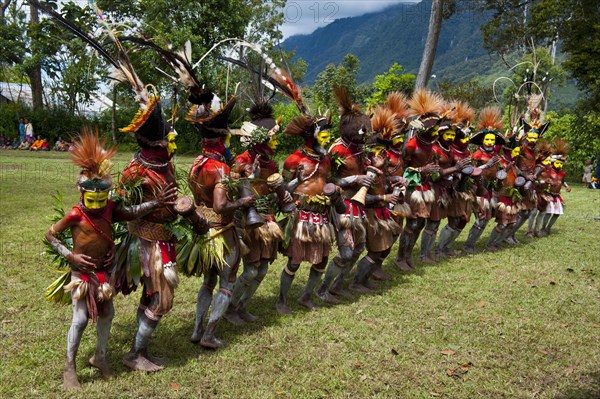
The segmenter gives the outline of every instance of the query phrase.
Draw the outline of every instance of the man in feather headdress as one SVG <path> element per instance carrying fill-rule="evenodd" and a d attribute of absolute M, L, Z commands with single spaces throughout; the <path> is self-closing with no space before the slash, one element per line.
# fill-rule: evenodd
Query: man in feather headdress
<path fill-rule="evenodd" d="M 566 173 L 562 170 L 569 151 L 569 146 L 563 139 L 556 139 L 553 144 L 553 152 L 550 158 L 551 167 L 545 181 L 545 187 L 544 192 L 548 197 L 548 203 L 545 212 L 542 229 L 539 230 L 539 236 L 542 237 L 550 234 L 552 227 L 558 218 L 564 211 L 564 202 L 560 194 L 563 185 L 568 193 L 572 190 L 565 181 L 565 177 Z"/>
<path fill-rule="evenodd" d="M 422 234 L 421 241 L 420 260 L 425 263 L 433 263 L 436 261 L 431 256 L 431 251 L 435 242 L 436 236 L 441 220 L 447 217 L 451 204 L 453 192 L 453 183 L 455 175 L 466 167 L 471 161 L 469 157 L 460 158 L 457 162 L 452 155 L 451 147 L 455 140 L 456 136 L 456 128 L 453 121 L 457 117 L 456 112 L 457 103 L 445 103 L 442 110 L 443 119 L 439 122 L 438 135 L 432 149 L 436 161 L 440 168 L 437 178 L 433 179 L 432 185 L 435 197 L 431 207 L 431 211 Z"/>
<path fill-rule="evenodd" d="M 496 225 L 491 233 L 486 246 L 487 250 L 493 251 L 499 249 L 499 245 L 512 231 L 512 229 L 517 220 L 517 215 L 521 205 L 524 181 L 518 179 L 518 170 L 515 165 L 520 155 L 520 147 L 513 148 L 509 145 L 502 148 L 500 155 L 500 161 L 499 165 L 502 169 L 497 177 L 498 182 L 497 189 L 497 205 L 495 211 L 495 217 Z"/>
<path fill-rule="evenodd" d="M 175 220 L 177 216 L 172 204 L 165 204 L 144 217 L 128 223 L 129 237 L 122 242 L 129 247 L 126 251 L 127 257 L 118 262 L 118 272 L 115 285 L 117 289 L 126 295 L 136 288 L 137 275 L 132 282 L 132 265 L 139 265 L 143 290 L 137 313 L 138 327 L 131 350 L 123 359 L 125 365 L 135 370 L 150 371 L 157 371 L 163 368 L 164 362 L 161 358 L 151 356 L 148 352 L 149 339 L 162 317 L 169 312 L 173 305 L 174 291 L 178 284 L 175 246 L 176 238 L 166 224 Z M 126 187 L 141 184 L 141 199 L 131 198 L 135 201 L 149 201 L 155 198 L 156 194 L 167 187 L 176 187 L 176 180 L 171 160 L 177 148 L 175 143 L 176 133 L 164 118 L 158 94 L 149 94 L 149 102 L 140 104 L 140 109 L 130 124 L 120 131 L 133 133 L 140 148 L 134 155 L 130 163 L 122 172 L 122 186 Z M 138 196 L 134 192 L 132 197 Z"/>
<path fill-rule="evenodd" d="M 441 256 L 458 255 L 451 248 L 453 243 L 470 220 L 471 215 L 476 199 L 476 189 L 481 187 L 467 172 L 473 172 L 474 168 L 464 168 L 453 175 L 452 194 L 450 205 L 447 210 L 448 222 L 446 226 L 441 230 L 435 252 L 437 256 Z M 452 127 L 456 136 L 450 145 L 450 153 L 455 165 L 460 161 L 464 159 L 470 159 L 471 155 L 468 147 L 471 127 L 475 115 L 473 110 L 468 104 L 458 101 L 452 103 L 453 113 Z"/>
<path fill-rule="evenodd" d="M 97 134 L 87 132 L 74 141 L 71 151 L 74 163 L 82 168 L 77 181 L 77 186 L 81 192 L 81 201 L 68 212 L 62 219 L 52 226 L 46 234 L 46 239 L 71 265 L 71 281 L 65 288 L 71 295 L 73 306 L 73 317 L 67 340 L 67 360 L 64 371 L 63 381 L 65 389 L 75 389 L 80 387 L 76 372 L 76 356 L 80 341 L 89 319 L 96 323 L 97 341 L 95 353 L 89 360 L 90 365 L 99 368 L 105 378 L 112 375 L 106 356 L 107 352 L 107 343 L 114 311 L 112 300 L 114 289 L 110 284 L 112 263 L 115 252 L 115 245 L 113 239 L 112 223 L 129 220 L 146 215 L 150 212 L 172 202 L 176 197 L 176 188 L 167 188 L 159 192 L 153 200 L 131 207 L 125 206 L 120 202 L 115 203 L 108 198 L 112 185 L 110 160 L 116 152 L 115 148 L 104 149 L 104 142 L 100 143 Z M 73 240 L 72 252 L 58 239 L 65 229 L 71 229 Z"/>
<path fill-rule="evenodd" d="M 332 167 L 333 181 L 337 186 L 342 188 L 347 211 L 343 214 L 332 213 L 337 239 L 338 253 L 329 264 L 322 283 L 317 290 L 317 294 L 322 301 L 335 304 L 339 302 L 330 294 L 349 296 L 343 289 L 344 278 L 350 271 L 365 248 L 366 233 L 365 226 L 366 216 L 362 205 L 350 200 L 362 186 L 370 186 L 373 182 L 373 177 L 365 175 L 365 156 L 363 148 L 367 134 L 371 131 L 371 124 L 368 116 L 363 113 L 358 105 L 353 104 L 346 87 L 335 87 L 334 93 L 340 108 L 340 137 L 331 147 L 328 152 L 330 157 L 333 161 Z"/>
<path fill-rule="evenodd" d="M 518 216 L 518 220 L 512 228 L 512 232 L 507 239 L 507 242 L 514 245 L 518 243 L 515 235 L 518 230 L 528 219 L 530 215 L 536 207 L 537 194 L 536 193 L 534 183 L 541 170 L 537 168 L 537 162 L 536 143 L 549 127 L 550 122 L 542 123 L 538 120 L 539 112 L 532 112 L 531 115 L 538 115 L 530 124 L 521 119 L 524 135 L 522 139 L 520 154 L 516 161 L 516 165 L 519 171 L 519 175 L 523 176 L 531 184 L 527 184 L 529 189 L 525 191 L 521 204 L 521 209 Z"/>
<path fill-rule="evenodd" d="M 196 308 L 196 318 L 191 341 L 208 348 L 215 349 L 224 345 L 223 341 L 215 336 L 216 325 L 229 306 L 240 260 L 240 239 L 234 224 L 234 211 L 239 208 L 247 208 L 255 205 L 255 198 L 251 196 L 244 196 L 236 200 L 231 199 L 234 193 L 230 189 L 230 169 L 225 160 L 225 149 L 222 138 L 229 134 L 228 120 L 237 99 L 234 95 L 224 107 L 206 114 L 206 108 L 201 106 L 193 106 L 188 115 L 188 121 L 193 122 L 202 140 L 202 153 L 194 161 L 189 173 L 189 180 L 196 206 L 210 223 L 210 229 L 200 255 L 204 276 L 204 281 L 198 293 Z M 205 329 L 204 322 L 212 301 L 212 309 Z M 213 291 L 218 281 L 219 287 L 213 301 Z"/>
<path fill-rule="evenodd" d="M 406 225 L 400 237 L 396 263 L 397 267 L 402 271 L 410 271 L 414 269 L 412 261 L 412 252 L 418 238 L 425 225 L 426 220 L 430 217 L 431 207 L 435 197 L 431 186 L 432 178 L 438 174 L 440 167 L 434 160 L 433 145 L 438 135 L 438 123 L 440 119 L 440 112 L 443 101 L 440 96 L 425 90 L 417 90 L 409 101 L 411 116 L 416 117 L 410 124 L 418 132 L 406 143 L 404 161 L 405 170 L 404 177 L 409 180 L 408 192 L 411 210 L 411 214 L 407 218 Z"/>
<path fill-rule="evenodd" d="M 383 262 L 390 252 L 393 244 L 401 232 L 401 228 L 391 215 L 390 206 L 396 205 L 400 193 L 391 186 L 405 185 L 405 179 L 392 179 L 387 175 L 389 158 L 387 151 L 393 144 L 393 136 L 397 129 L 394 114 L 390 109 L 383 107 L 377 107 L 371 120 L 372 126 L 374 132 L 369 139 L 370 148 L 366 161 L 369 168 L 375 172 L 374 167 L 378 172 L 367 192 L 365 199 L 366 227 L 366 240 L 367 254 L 358 262 L 356 274 L 350 288 L 356 291 L 362 292 L 370 290 L 369 278 L 377 269 L 381 270 Z"/>
<path fill-rule="evenodd" d="M 149 355 L 147 351 L 148 342 L 161 317 L 171 309 L 174 291 L 178 283 L 176 270 L 175 237 L 164 225 L 177 217 L 171 203 L 165 202 L 151 213 L 128 224 L 129 235 L 122 241 L 124 255 L 116 264 L 115 288 L 127 295 L 143 278 L 144 290 L 137 313 L 138 328 L 131 351 L 123 359 L 125 365 L 133 369 L 148 371 L 156 371 L 161 369 L 162 360 Z M 63 26 L 95 49 L 112 65 L 111 78 L 118 82 L 129 83 L 140 108 L 130 125 L 120 131 L 134 133 L 137 142 L 141 149 L 135 155 L 129 166 L 123 171 L 122 186 L 131 186 L 141 182 L 142 198 L 131 198 L 139 202 L 156 200 L 162 191 L 176 186 L 173 167 L 170 161 L 176 149 L 175 139 L 176 133 L 163 118 L 158 93 L 149 91 L 137 74 L 124 47 L 116 35 L 116 31 L 109 24 L 96 5 L 95 9 L 103 29 L 114 43 L 117 54 L 115 60 L 105 48 L 87 34 L 67 20 L 46 4 L 31 0 L 31 5 L 42 10 Z M 130 270 L 132 265 L 141 270 L 134 273 Z"/>
<path fill-rule="evenodd" d="M 250 179 L 252 191 L 259 202 L 256 208 L 264 224 L 256 226 L 248 223 L 248 214 L 243 220 L 244 229 L 243 242 L 250 250 L 242 256 L 244 267 L 243 273 L 237 278 L 233 291 L 230 306 L 224 317 L 235 325 L 256 321 L 256 317 L 246 310 L 247 305 L 267 273 L 269 265 L 276 259 L 279 246 L 284 234 L 274 218 L 280 200 L 272 190 L 269 178 L 275 174 L 278 168 L 272 158 L 279 143 L 276 135 L 279 130 L 279 123 L 273 116 L 273 109 L 267 100 L 261 99 L 256 102 L 248 111 L 252 122 L 244 122 L 238 134 L 241 138 L 241 144 L 249 149 L 236 157 L 230 173 L 237 178 Z M 285 200 L 291 204 L 292 198 L 286 190 Z"/>
<path fill-rule="evenodd" d="M 284 161 L 283 176 L 288 182 L 288 190 L 292 195 L 297 207 L 291 214 L 286 230 L 285 251 L 288 261 L 281 274 L 279 298 L 275 307 L 279 314 L 291 314 L 287 301 L 287 294 L 302 261 L 311 262 L 310 274 L 303 293 L 298 301 L 300 305 L 312 310 L 317 308 L 312 301 L 312 294 L 326 268 L 333 234 L 329 219 L 331 199 L 324 193 L 331 170 L 331 164 L 325 148 L 330 142 L 331 119 L 326 117 L 312 117 L 305 115 L 300 115 L 291 120 L 284 131 L 285 134 L 304 138 L 304 144 Z"/>
<path fill-rule="evenodd" d="M 497 202 L 498 181 L 496 175 L 500 159 L 499 154 L 502 145 L 505 144 L 505 140 L 501 133 L 502 123 L 501 110 L 497 107 L 487 107 L 481 110 L 478 123 L 478 131 L 470 140 L 471 144 L 480 146 L 472 155 L 473 165 L 483 170 L 482 175 L 483 185 L 486 191 L 480 192 L 477 198 L 477 205 L 474 212 L 476 217 L 475 222 L 471 228 L 463 249 L 467 253 L 475 253 L 475 246 L 493 215 Z"/>

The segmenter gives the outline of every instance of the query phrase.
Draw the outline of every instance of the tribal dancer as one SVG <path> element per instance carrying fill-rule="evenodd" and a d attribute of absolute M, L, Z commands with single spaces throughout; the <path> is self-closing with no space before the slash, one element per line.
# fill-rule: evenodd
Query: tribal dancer
<path fill-rule="evenodd" d="M 520 147 L 511 148 L 505 146 L 501 152 L 500 161 L 501 168 L 496 175 L 499 183 L 498 192 L 498 200 L 495 212 L 495 220 L 497 224 L 492 230 L 486 246 L 487 250 L 494 251 L 500 248 L 499 245 L 512 231 L 512 229 L 517 220 L 517 215 L 522 204 L 522 192 L 518 189 L 523 187 L 525 182 L 523 179 L 519 184 L 518 171 L 515 165 L 520 155 Z"/>
<path fill-rule="evenodd" d="M 356 275 L 349 288 L 359 292 L 370 292 L 370 287 L 368 279 L 376 269 L 381 269 L 383 262 L 390 252 L 393 244 L 401 231 L 401 227 L 394 219 L 390 211 L 390 205 L 395 205 L 400 195 L 397 191 L 389 192 L 387 176 L 384 172 L 389 171 L 387 149 L 393 145 L 393 135 L 397 129 L 393 113 L 389 108 L 378 107 L 372 118 L 372 127 L 375 133 L 370 137 L 371 150 L 368 155 L 367 163 L 376 176 L 374 183 L 370 186 L 365 199 L 365 207 L 367 218 L 367 225 L 366 230 L 367 234 L 366 243 L 368 253 L 358 262 Z M 403 178 L 396 181 L 396 185 L 405 182 Z"/>
<path fill-rule="evenodd" d="M 80 388 L 76 372 L 76 356 L 82 335 L 90 318 L 96 323 L 97 341 L 95 353 L 89 360 L 90 365 L 98 368 L 106 378 L 112 376 L 106 356 L 108 339 L 114 312 L 112 298 L 115 292 L 114 288 L 110 285 L 112 263 L 115 253 L 115 245 L 113 239 L 112 223 L 129 220 L 140 217 L 173 200 L 176 196 L 176 188 L 165 189 L 156 199 L 137 206 L 126 207 L 120 202 L 116 203 L 107 198 L 112 185 L 110 160 L 117 151 L 113 148 L 105 150 L 95 134 L 88 132 L 74 141 L 71 151 L 74 163 L 82 168 L 76 184 L 82 194 L 80 203 L 72 208 L 62 219 L 52 226 L 46 234 L 46 239 L 71 265 L 71 281 L 64 289 L 72 294 L 73 317 L 67 340 L 67 360 L 63 375 L 63 383 L 66 390 Z M 58 238 L 65 229 L 71 229 L 73 240 L 73 251 L 69 250 Z"/>
<path fill-rule="evenodd" d="M 430 215 L 426 222 L 421 238 L 420 261 L 430 264 L 435 263 L 435 259 L 431 257 L 431 252 L 435 243 L 437 232 L 442 219 L 446 218 L 451 203 L 453 192 L 452 188 L 454 176 L 457 172 L 461 171 L 472 161 L 468 157 L 462 158 L 455 162 L 454 158 L 451 151 L 451 146 L 456 137 L 456 129 L 453 124 L 453 120 L 455 117 L 455 104 L 445 103 L 446 112 L 442 112 L 443 116 L 442 120 L 438 124 L 438 136 L 432 147 L 434 158 L 440 169 L 437 178 L 432 179 L 432 185 L 435 198 L 431 206 L 431 210 Z"/>
<path fill-rule="evenodd" d="M 549 196 L 547 205 L 543 221 L 543 226 L 538 235 L 542 237 L 549 235 L 552 227 L 558 218 L 564 211 L 564 202 L 560 194 L 561 188 L 564 186 L 567 192 L 572 191 L 565 181 L 565 173 L 562 169 L 570 148 L 567 143 L 561 139 L 556 139 L 553 145 L 553 154 L 551 157 L 551 167 L 544 184 L 548 187 L 543 192 Z"/>
<path fill-rule="evenodd" d="M 209 236 L 202 251 L 204 274 L 204 281 L 198 293 L 196 308 L 196 319 L 191 340 L 207 348 L 215 349 L 224 345 L 223 341 L 215 336 L 215 329 L 218 321 L 228 308 L 240 260 L 240 239 L 234 224 L 234 211 L 239 208 L 247 208 L 255 205 L 255 197 L 245 196 L 234 201 L 230 199 L 234 193 L 229 192 L 230 168 L 225 162 L 225 147 L 221 139 L 225 138 L 229 132 L 227 125 L 229 116 L 237 99 L 233 97 L 224 107 L 214 113 L 206 114 L 206 107 L 198 106 L 192 107 L 187 119 L 194 123 L 202 140 L 203 153 L 196 158 L 189 173 L 189 181 L 197 207 L 210 223 Z M 204 320 L 212 301 L 212 306 L 206 329 L 204 325 Z M 213 292 L 218 280 L 219 288 L 213 300 Z"/>
<path fill-rule="evenodd" d="M 475 246 L 482 234 L 489 221 L 493 216 L 493 212 L 496 206 L 497 200 L 497 182 L 496 178 L 497 166 L 500 160 L 499 153 L 501 146 L 506 142 L 500 131 L 502 127 L 501 110 L 497 107 L 487 107 L 481 110 L 478 125 L 478 132 L 470 140 L 471 144 L 479 145 L 479 147 L 472 155 L 473 165 L 483 170 L 482 174 L 483 184 L 486 191 L 484 195 L 477 196 L 477 205 L 474 212 L 476 217 L 475 222 L 471 228 L 467 239 L 462 249 L 468 253 L 475 253 Z"/>
<path fill-rule="evenodd" d="M 331 199 L 323 192 L 332 168 L 325 148 L 330 142 L 331 119 L 324 117 L 310 117 L 306 115 L 301 115 L 294 118 L 286 127 L 283 134 L 304 137 L 304 144 L 285 160 L 283 174 L 287 180 L 291 180 L 288 184 L 288 189 L 291 193 L 298 208 L 292 214 L 286 230 L 286 239 L 290 237 L 285 252 L 288 262 L 281 274 L 279 298 L 275 307 L 279 314 L 292 314 L 287 304 L 287 296 L 295 275 L 303 260 L 311 263 L 310 274 L 303 293 L 297 303 L 311 310 L 316 309 L 311 297 L 326 267 L 330 250 L 332 234 L 329 216 Z"/>
<path fill-rule="evenodd" d="M 416 135 L 406 143 L 404 160 L 405 170 L 404 176 L 409 180 L 408 193 L 410 199 L 411 215 L 407 217 L 406 225 L 399 239 L 399 246 L 395 265 L 402 271 L 413 271 L 412 252 L 421 231 L 430 215 L 434 195 L 431 184 L 432 176 L 439 174 L 440 166 L 434 161 L 433 144 L 438 136 L 437 125 L 440 118 L 440 110 L 444 100 L 438 95 L 424 90 L 420 90 L 415 92 L 409 102 L 411 114 L 417 118 L 411 122 L 411 126 L 417 130 Z"/>
<path fill-rule="evenodd" d="M 536 153 L 538 154 L 536 164 L 536 170 L 535 174 L 537 177 L 535 184 L 535 189 L 537 196 L 536 209 L 532 210 L 528 220 L 528 229 L 526 236 L 530 238 L 538 237 L 541 225 L 548 203 L 549 197 L 544 193 L 546 186 L 545 181 L 549 174 L 552 166 L 552 162 L 551 157 L 553 150 L 551 143 L 545 139 L 539 139 L 536 145 Z"/>
<path fill-rule="evenodd" d="M 125 365 L 135 370 L 157 371 L 163 368 L 164 360 L 147 354 L 149 339 L 162 317 L 169 312 L 173 305 L 174 291 L 178 284 L 175 244 L 176 238 L 166 224 L 175 220 L 177 215 L 171 204 L 166 203 L 149 214 L 128 224 L 129 236 L 121 244 L 129 247 L 124 252 L 127 258 L 116 263 L 118 272 L 115 287 L 125 295 L 129 294 L 132 288 L 130 280 L 132 273 L 127 267 L 139 263 L 141 267 L 143 290 L 137 312 L 138 327 L 131 351 L 122 359 Z M 143 201 L 150 201 L 156 199 L 157 193 L 169 187 L 177 187 L 171 159 L 177 148 L 175 143 L 176 133 L 164 119 L 158 95 L 150 93 L 148 102 L 140 104 L 140 109 L 129 126 L 120 130 L 126 132 L 133 132 L 140 149 L 122 173 L 122 186 L 141 184 L 141 196 Z"/>
<path fill-rule="evenodd" d="M 541 169 L 536 169 L 537 156 L 536 151 L 536 144 L 538 140 L 545 132 L 549 126 L 550 122 L 542 124 L 536 119 L 531 125 L 522 120 L 523 127 L 525 135 L 516 164 L 520 175 L 530 182 L 531 189 L 526 191 L 521 203 L 521 207 L 516 224 L 513 226 L 512 231 L 506 241 L 510 244 L 514 245 L 518 243 L 515 235 L 519 228 L 525 223 L 536 206 L 537 195 L 533 184 L 537 178 L 536 174 L 541 173 Z"/>
<path fill-rule="evenodd" d="M 385 173 L 388 186 L 394 187 L 394 193 L 398 195 L 397 203 L 390 210 L 392 217 L 396 222 L 400 228 L 398 234 L 393 236 L 393 244 L 397 241 L 399 236 L 402 231 L 402 227 L 406 218 L 411 212 L 410 206 L 405 200 L 404 194 L 406 190 L 400 188 L 400 184 L 405 185 L 406 181 L 403 176 L 404 172 L 404 162 L 403 158 L 404 136 L 409 125 L 407 119 L 409 112 L 408 100 L 404 94 L 400 92 L 393 92 L 388 95 L 385 107 L 392 111 L 395 124 L 395 128 L 391 135 L 391 145 L 387 146 L 385 152 L 387 160 L 387 169 Z M 384 271 L 382 265 L 376 264 L 372 273 L 373 278 L 379 280 L 388 280 L 392 277 Z"/>
<path fill-rule="evenodd" d="M 276 221 L 275 216 L 278 200 L 268 183 L 268 178 L 277 172 L 277 166 L 272 158 L 279 143 L 276 135 L 279 130 L 279 124 L 273 116 L 273 109 L 267 100 L 262 100 L 253 105 L 248 111 L 252 122 L 244 122 L 240 132 L 242 145 L 250 149 L 235 158 L 231 173 L 245 179 L 252 179 L 252 189 L 258 200 L 265 204 L 257 208 L 260 216 L 264 219 L 265 223 L 259 227 L 245 225 L 243 240 L 246 246 L 251 249 L 248 253 L 242 256 L 244 265 L 243 273 L 237 278 L 228 311 L 224 316 L 227 320 L 236 325 L 241 325 L 245 322 L 255 322 L 257 317 L 248 312 L 246 308 L 248 303 L 267 274 L 269 265 L 276 259 L 279 246 L 284 234 Z M 291 195 L 285 191 L 288 202 L 292 201 Z"/>
<path fill-rule="evenodd" d="M 329 264 L 324 279 L 317 291 L 318 297 L 323 301 L 334 304 L 339 302 L 331 294 L 349 297 L 349 293 L 343 289 L 344 278 L 349 274 L 352 268 L 365 248 L 366 233 L 365 226 L 365 213 L 362 204 L 349 201 L 362 186 L 371 186 L 374 178 L 365 174 L 365 155 L 362 147 L 365 142 L 366 135 L 371 129 L 370 119 L 361 111 L 359 106 L 352 103 L 346 88 L 338 87 L 333 90 L 340 108 L 340 138 L 331 147 L 328 152 L 330 158 L 334 160 L 332 166 L 333 182 L 343 190 L 343 196 L 347 211 L 343 214 L 332 213 L 333 221 L 336 231 L 338 253 Z"/>
<path fill-rule="evenodd" d="M 460 253 L 452 250 L 452 245 L 464 228 L 469 222 L 476 199 L 476 189 L 481 188 L 481 184 L 478 184 L 471 175 L 475 168 L 464 168 L 454 175 L 451 203 L 448 209 L 448 224 L 441 230 L 436 248 L 436 256 L 455 256 Z M 454 107 L 454 115 L 452 125 L 453 130 L 457 133 L 450 146 L 450 152 L 455 164 L 462 160 L 466 159 L 470 160 L 471 154 L 468 147 L 471 128 L 475 115 L 474 110 L 467 104 L 463 102 L 455 102 L 451 105 Z"/>

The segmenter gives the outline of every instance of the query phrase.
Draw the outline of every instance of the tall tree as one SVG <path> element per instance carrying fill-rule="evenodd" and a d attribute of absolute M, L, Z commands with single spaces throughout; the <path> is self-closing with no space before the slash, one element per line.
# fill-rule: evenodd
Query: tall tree
<path fill-rule="evenodd" d="M 431 11 L 427 38 L 421 62 L 417 76 L 415 86 L 416 89 L 426 87 L 430 76 L 435 58 L 439 36 L 441 30 L 443 17 L 443 0 L 432 0 Z"/>
<path fill-rule="evenodd" d="M 32 57 L 30 58 L 30 62 L 26 69 L 26 72 L 29 78 L 32 94 L 32 105 L 35 110 L 43 108 L 43 95 L 42 72 L 41 63 L 39 55 L 35 50 L 39 48 L 39 44 L 37 42 L 40 37 L 40 24 L 38 10 L 34 7 L 30 7 L 30 19 L 28 32 L 31 39 Z"/>

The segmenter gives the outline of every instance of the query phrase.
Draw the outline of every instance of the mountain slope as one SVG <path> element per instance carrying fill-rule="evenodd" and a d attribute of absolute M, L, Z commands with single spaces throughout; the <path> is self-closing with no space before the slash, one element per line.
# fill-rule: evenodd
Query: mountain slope
<path fill-rule="evenodd" d="M 420 3 L 401 3 L 376 13 L 368 14 L 357 17 L 340 19 L 307 35 L 292 36 L 281 44 L 288 50 L 296 50 L 296 57 L 302 58 L 309 64 L 305 79 L 306 83 L 312 83 L 318 73 L 330 63 L 339 63 L 347 53 L 354 53 L 362 62 L 358 77 L 360 82 L 371 82 L 375 75 L 386 72 L 394 62 L 400 63 L 406 70 L 417 73 L 427 33 L 431 4 L 431 0 L 425 0 Z M 483 14 L 471 12 L 464 12 L 445 20 L 440 34 L 434 71 L 438 78 L 443 77 L 445 68 L 482 57 L 489 57 L 481 45 L 482 41 L 479 27 L 486 20 Z"/>

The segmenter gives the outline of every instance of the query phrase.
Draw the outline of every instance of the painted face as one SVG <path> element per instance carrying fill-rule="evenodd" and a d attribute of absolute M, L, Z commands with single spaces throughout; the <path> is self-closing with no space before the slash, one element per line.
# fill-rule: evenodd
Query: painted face
<path fill-rule="evenodd" d="M 483 141 L 483 145 L 486 147 L 492 147 L 494 146 L 496 141 L 496 137 L 494 134 L 490 133 L 489 133 L 485 135 Z"/>
<path fill-rule="evenodd" d="M 452 129 L 447 129 L 449 130 L 444 131 L 442 135 L 442 140 L 448 143 L 450 143 L 454 141 L 456 136 L 456 132 Z"/>
<path fill-rule="evenodd" d="M 316 138 L 317 142 L 320 146 L 324 148 L 327 147 L 330 142 L 331 138 L 330 137 L 330 133 L 328 130 L 324 130 L 319 132 Z"/>
<path fill-rule="evenodd" d="M 542 161 L 543 164 L 547 166 L 551 164 L 551 157 L 548 157 Z"/>
<path fill-rule="evenodd" d="M 460 138 L 460 142 L 463 144 L 465 144 L 465 145 L 469 143 L 469 137 L 465 137 L 461 139 Z"/>
<path fill-rule="evenodd" d="M 513 159 L 519 156 L 520 154 L 521 149 L 520 147 L 516 147 L 511 151 L 511 155 Z"/>
<path fill-rule="evenodd" d="M 404 141 L 404 136 L 402 135 L 397 135 L 392 138 L 392 144 L 393 146 L 397 146 L 403 143 Z"/>
<path fill-rule="evenodd" d="M 526 142 L 531 146 L 536 144 L 538 140 L 539 136 L 539 134 L 531 131 L 527 133 Z"/>
<path fill-rule="evenodd" d="M 553 163 L 553 167 L 558 170 L 562 169 L 564 164 L 563 161 L 559 160 L 555 160 Z"/>
<path fill-rule="evenodd" d="M 169 156 L 171 156 L 175 153 L 177 149 L 177 144 L 176 146 L 175 139 L 177 135 L 178 134 L 174 132 L 170 132 L 167 136 L 167 152 Z"/>
<path fill-rule="evenodd" d="M 268 143 L 268 147 L 274 151 L 276 150 L 280 143 L 276 136 L 273 136 Z"/>
<path fill-rule="evenodd" d="M 385 146 L 381 145 L 375 145 L 371 147 L 371 150 L 375 156 L 377 156 L 381 154 L 381 153 L 385 148 Z"/>
<path fill-rule="evenodd" d="M 431 137 L 434 138 L 439 136 L 439 126 L 436 126 L 432 129 L 431 133 Z"/>
<path fill-rule="evenodd" d="M 84 202 L 85 207 L 89 209 L 94 210 L 101 209 L 107 206 L 108 192 L 104 191 L 105 192 L 84 192 L 83 196 Z"/>

